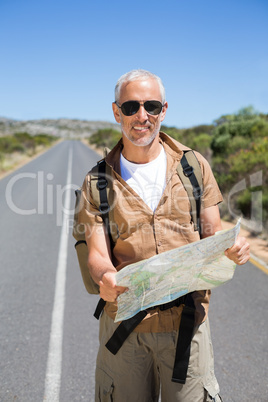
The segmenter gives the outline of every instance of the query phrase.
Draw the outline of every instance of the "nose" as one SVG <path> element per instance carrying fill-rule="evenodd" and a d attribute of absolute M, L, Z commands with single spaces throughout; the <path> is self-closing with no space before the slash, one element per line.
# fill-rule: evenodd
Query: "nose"
<path fill-rule="evenodd" d="M 141 102 L 140 107 L 137 113 L 136 112 L 136 116 L 137 116 L 139 120 L 147 120 L 148 118 L 148 114 L 145 109 L 144 106 L 143 102 L 142 104 Z"/>

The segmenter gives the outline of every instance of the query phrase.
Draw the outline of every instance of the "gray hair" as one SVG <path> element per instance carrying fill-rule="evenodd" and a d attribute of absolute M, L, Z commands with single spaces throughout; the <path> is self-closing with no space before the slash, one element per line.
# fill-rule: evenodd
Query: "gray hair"
<path fill-rule="evenodd" d="M 165 89 L 162 80 L 156 75 L 146 70 L 140 69 L 136 69 L 124 74 L 119 78 L 115 87 L 115 101 L 117 102 L 119 101 L 120 93 L 122 85 L 126 83 L 131 81 L 135 81 L 141 79 L 154 79 L 157 81 L 160 90 L 162 103 L 166 102 L 165 101 Z"/>

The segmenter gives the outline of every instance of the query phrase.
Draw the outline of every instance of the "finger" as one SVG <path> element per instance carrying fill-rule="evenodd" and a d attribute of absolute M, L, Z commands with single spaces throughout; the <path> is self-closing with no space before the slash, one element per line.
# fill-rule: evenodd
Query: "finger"
<path fill-rule="evenodd" d="M 117 291 L 118 289 L 119 294 L 126 292 L 128 289 L 127 287 L 120 286 L 116 286 Z"/>
<path fill-rule="evenodd" d="M 240 242 L 240 241 L 236 243 L 231 247 L 225 250 L 225 254 L 229 254 L 227 255 L 233 254 L 242 255 L 245 251 L 249 250 L 249 243 L 245 241 Z M 243 237 L 242 239 L 244 239 Z"/>
<path fill-rule="evenodd" d="M 238 265 L 242 265 L 246 263 L 249 259 L 250 257 L 250 253 L 248 248 L 245 248 L 241 256 L 238 257 L 238 261 L 237 263 Z"/>
<path fill-rule="evenodd" d="M 104 289 L 100 288 L 100 297 L 104 300 L 110 302 L 115 302 L 118 296 L 117 292 L 116 291 L 112 291 L 112 292 L 106 289 Z"/>
<path fill-rule="evenodd" d="M 235 262 L 236 264 L 241 265 L 242 265 L 248 261 L 250 257 L 250 253 L 249 253 L 248 249 L 245 249 L 245 251 L 241 251 L 234 253 L 230 251 L 227 250 L 225 253 L 226 257 Z"/>

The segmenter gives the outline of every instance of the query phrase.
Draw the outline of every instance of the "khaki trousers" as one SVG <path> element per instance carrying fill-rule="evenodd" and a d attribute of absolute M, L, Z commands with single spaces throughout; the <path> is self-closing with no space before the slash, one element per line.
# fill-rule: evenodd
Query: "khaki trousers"
<path fill-rule="evenodd" d="M 95 402 L 157 402 L 161 392 L 161 402 L 197 402 L 220 401 L 219 388 L 214 372 L 214 360 L 208 319 L 195 329 L 195 333 L 191 345 L 191 353 L 187 375 L 186 383 L 182 385 L 171 381 L 173 369 L 178 331 L 167 333 L 131 333 L 116 355 L 109 352 L 105 346 L 106 343 L 113 333 L 117 326 L 109 316 L 104 312 L 100 320 L 100 345 L 97 359 L 96 374 Z"/>

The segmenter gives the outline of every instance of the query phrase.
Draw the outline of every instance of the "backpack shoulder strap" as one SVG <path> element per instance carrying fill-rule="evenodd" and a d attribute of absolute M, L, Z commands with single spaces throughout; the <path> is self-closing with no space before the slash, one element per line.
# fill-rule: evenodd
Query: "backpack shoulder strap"
<path fill-rule="evenodd" d="M 109 215 L 111 212 L 110 206 L 112 203 L 109 204 L 110 197 L 112 193 L 111 188 L 111 168 L 105 161 L 105 159 L 98 162 L 96 167 L 93 168 L 93 175 L 98 180 L 91 180 L 91 187 L 92 197 L 95 203 L 102 215 L 103 222 L 109 237 L 111 248 L 113 248 L 115 243 L 112 236 L 110 228 L 110 220 Z M 101 297 L 95 309 L 94 316 L 98 320 L 102 312 L 106 303 Z"/>
<path fill-rule="evenodd" d="M 185 151 L 181 160 L 177 167 L 177 172 L 187 192 L 189 199 L 191 207 L 191 212 L 192 220 L 194 224 L 194 229 L 199 231 L 199 234 L 201 234 L 200 219 L 201 203 L 201 199 L 203 191 L 203 182 L 201 168 L 195 154 L 192 150 Z"/>
<path fill-rule="evenodd" d="M 109 204 L 112 205 L 112 199 L 108 198 L 108 196 L 113 197 L 111 177 L 111 168 L 104 161 L 100 161 L 97 165 L 93 167 L 89 173 L 91 180 L 91 193 L 95 204 L 101 212 L 104 224 L 109 235 L 112 247 L 114 246 L 114 242 L 110 233 L 109 216 L 110 211 Z M 85 225 L 79 222 L 78 216 L 83 204 L 82 190 L 81 188 L 76 190 L 76 199 L 73 228 L 73 235 L 76 240 L 75 247 L 84 284 L 89 294 L 99 294 L 99 286 L 94 281 L 91 276 L 87 265 L 88 257 L 88 249 L 85 237 Z M 105 303 L 101 298 L 94 314 L 97 319 L 99 317 Z"/>
<path fill-rule="evenodd" d="M 91 171 L 91 176 L 93 176 L 93 180 L 91 180 L 91 193 L 95 204 L 98 208 L 101 213 L 102 218 L 111 243 L 111 247 L 115 246 L 114 245 L 114 241 L 111 234 L 110 227 L 110 216 L 111 210 L 109 202 L 112 188 L 111 175 L 111 167 L 106 163 L 104 159 L 101 159 L 97 164 Z"/>

